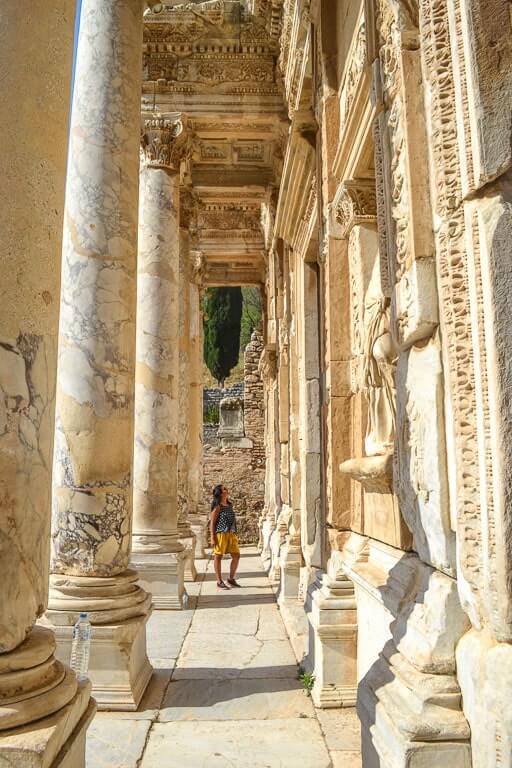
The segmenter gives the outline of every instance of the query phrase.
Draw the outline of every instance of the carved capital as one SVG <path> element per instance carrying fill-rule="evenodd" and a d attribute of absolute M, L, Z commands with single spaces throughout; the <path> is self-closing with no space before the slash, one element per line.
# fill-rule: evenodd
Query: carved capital
<path fill-rule="evenodd" d="M 343 183 L 339 189 L 334 204 L 334 215 L 339 237 L 346 238 L 355 225 L 365 223 L 375 223 L 377 215 L 377 207 L 375 183 L 371 180 L 351 180 Z"/>
<path fill-rule="evenodd" d="M 186 119 L 181 113 L 171 113 L 169 114 L 154 114 L 144 119 L 141 137 L 141 149 L 143 162 L 147 167 L 164 168 L 175 171 L 179 171 L 180 165 L 191 153 L 192 149 L 190 135 L 186 125 Z"/>

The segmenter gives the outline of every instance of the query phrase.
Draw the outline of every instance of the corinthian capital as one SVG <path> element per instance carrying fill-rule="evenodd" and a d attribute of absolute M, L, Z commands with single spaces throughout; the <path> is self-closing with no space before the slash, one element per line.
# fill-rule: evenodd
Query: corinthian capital
<path fill-rule="evenodd" d="M 154 114 L 144 119 L 141 140 L 142 159 L 146 166 L 161 168 L 167 168 L 178 172 L 181 162 L 191 154 L 191 145 L 190 134 L 187 129 L 186 118 L 180 113 L 171 113 L 169 114 Z"/>

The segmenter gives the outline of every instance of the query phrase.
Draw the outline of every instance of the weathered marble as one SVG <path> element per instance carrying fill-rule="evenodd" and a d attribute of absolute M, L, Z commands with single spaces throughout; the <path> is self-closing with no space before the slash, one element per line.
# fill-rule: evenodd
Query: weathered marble
<path fill-rule="evenodd" d="M 122 694 L 136 707 L 149 677 L 145 643 L 145 629 L 151 598 L 136 584 L 137 575 L 128 569 L 131 542 L 133 426 L 134 405 L 136 252 L 139 152 L 139 99 L 141 76 L 142 0 L 118 0 L 108 5 L 96 0 L 82 2 L 70 136 L 64 227 L 55 442 L 50 599 L 45 621 L 56 628 L 59 658 L 69 658 L 72 626 L 81 610 L 89 610 L 94 627 L 91 650 L 91 679 L 103 706 L 115 705 L 119 695 L 117 678 L 102 677 L 101 664 L 108 658 L 124 677 Z"/>
<path fill-rule="evenodd" d="M 12 766 L 47 766 L 61 756 L 67 768 L 72 764 L 63 753 L 73 744 L 73 766 L 84 766 L 84 735 L 94 710 L 88 685 L 78 687 L 75 675 L 54 658 L 55 639 L 52 633 L 32 625 L 45 609 L 48 595 L 52 454 L 61 251 L 74 13 L 74 3 L 63 0 L 50 4 L 37 0 L 27 8 L 11 3 L 2 8 L 0 31 L 2 81 L 0 111 L 2 130 L 0 206 L 0 533 L 0 629 L 0 764 Z M 48 40 L 53 41 L 49 57 Z"/>
<path fill-rule="evenodd" d="M 185 569 L 188 579 L 195 581 L 197 574 L 195 563 L 196 539 L 189 520 L 189 467 L 190 433 L 189 423 L 190 365 L 189 329 L 190 321 L 190 293 L 189 288 L 190 276 L 190 237 L 187 229 L 181 228 L 179 235 L 179 277 L 178 284 L 179 306 L 179 318 L 178 333 L 179 341 L 178 352 L 179 356 L 178 381 L 178 458 L 177 467 L 178 529 L 179 539 L 184 548 Z"/>
<path fill-rule="evenodd" d="M 201 254 L 195 251 L 190 251 L 189 271 L 191 279 L 189 283 L 189 374 L 188 407 L 189 446 L 188 463 L 188 518 L 196 540 L 195 558 L 200 560 L 206 556 L 205 550 L 208 545 L 207 534 L 207 517 L 203 510 L 204 509 L 202 496 L 203 478 L 202 455 L 203 451 L 202 440 L 203 410 L 203 339 L 202 316 L 200 301 L 200 286 L 202 278 L 199 267 L 202 263 Z"/>
<path fill-rule="evenodd" d="M 131 518 L 131 472 L 134 400 L 136 253 L 138 174 L 138 126 L 142 21 L 142 0 L 118 0 L 109 6 L 98 0 L 87 0 L 82 5 L 71 127 L 64 230 L 55 452 L 52 572 L 68 574 L 110 576 L 123 572 L 129 561 Z M 113 38 L 117 40 L 115 49 L 110 45 Z"/>

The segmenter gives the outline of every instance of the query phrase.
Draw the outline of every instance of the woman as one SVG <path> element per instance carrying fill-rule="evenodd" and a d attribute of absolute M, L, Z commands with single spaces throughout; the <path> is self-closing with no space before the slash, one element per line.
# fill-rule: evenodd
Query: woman
<path fill-rule="evenodd" d="M 240 552 L 236 528 L 236 521 L 232 505 L 228 498 L 228 489 L 222 484 L 218 484 L 213 490 L 211 522 L 211 536 L 214 549 L 214 566 L 217 579 L 217 586 L 222 589 L 230 589 L 222 579 L 221 568 L 222 555 L 231 554 L 230 575 L 226 582 L 232 587 L 240 587 L 235 578 L 240 556 Z"/>

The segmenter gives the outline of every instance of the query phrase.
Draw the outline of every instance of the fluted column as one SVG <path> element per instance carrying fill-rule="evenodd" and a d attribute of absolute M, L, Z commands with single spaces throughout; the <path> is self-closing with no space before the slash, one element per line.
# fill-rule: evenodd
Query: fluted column
<path fill-rule="evenodd" d="M 198 577 L 195 565 L 195 550 L 196 540 L 190 524 L 189 517 L 190 502 L 189 495 L 189 463 L 190 441 L 189 405 L 190 387 L 190 346 L 189 342 L 190 308 L 189 281 L 190 238 L 188 229 L 182 228 L 180 232 L 179 281 L 179 419 L 178 442 L 178 500 L 179 504 L 178 529 L 180 540 L 185 550 L 185 570 L 187 577 L 193 581 Z"/>
<path fill-rule="evenodd" d="M 187 147 L 187 135 L 180 114 L 152 115 L 146 119 L 142 138 L 138 257 L 136 400 L 135 419 L 133 564 L 137 567 L 142 583 L 152 592 L 155 608 L 182 608 L 184 570 L 184 548 L 178 537 L 178 468 L 180 333 L 180 273 L 179 200 L 180 164 Z"/>
<path fill-rule="evenodd" d="M 85 730 L 94 712 L 89 683 L 78 685 L 74 674 L 54 658 L 55 640 L 52 631 L 33 625 L 47 604 L 51 497 L 51 478 L 62 229 L 74 14 L 74 3 L 70 0 L 35 0 L 30 4 L 2 3 L 0 27 L 0 121 L 2 137 L 0 152 L 0 637 L 0 762 L 1 766 L 51 765 L 67 741 L 77 768 L 84 766 Z M 48 55 L 49 41 L 53 52 Z"/>
<path fill-rule="evenodd" d="M 69 657 L 72 627 L 80 610 L 88 610 L 93 626 L 90 672 L 95 697 L 104 708 L 136 708 L 152 672 L 145 651 L 145 630 L 151 599 L 137 584 L 137 573 L 128 569 L 131 542 L 135 340 L 136 267 L 142 31 L 143 0 L 83 0 L 71 124 L 64 229 L 55 448 L 51 575 L 48 618 L 56 627 L 62 658 Z"/>
<path fill-rule="evenodd" d="M 202 559 L 206 557 L 205 550 L 208 546 L 207 529 L 208 518 L 205 501 L 203 497 L 203 446 L 202 442 L 203 422 L 203 327 L 201 307 L 201 290 L 204 268 L 204 258 L 200 251 L 190 251 L 189 311 L 189 387 L 188 404 L 189 438 L 188 475 L 189 522 L 196 538 L 195 559 Z"/>

